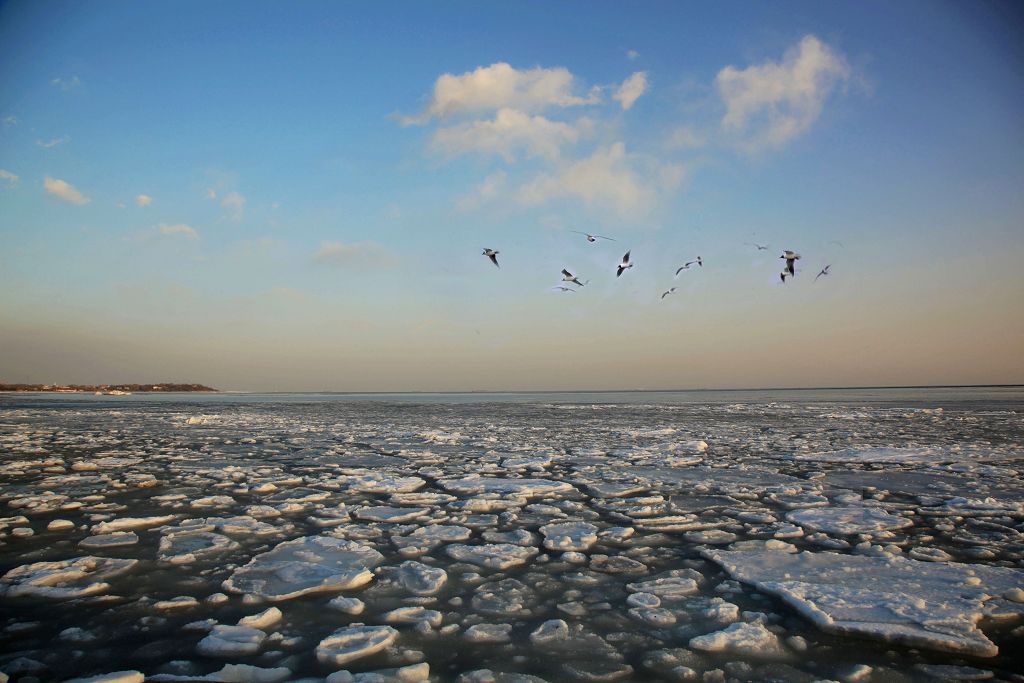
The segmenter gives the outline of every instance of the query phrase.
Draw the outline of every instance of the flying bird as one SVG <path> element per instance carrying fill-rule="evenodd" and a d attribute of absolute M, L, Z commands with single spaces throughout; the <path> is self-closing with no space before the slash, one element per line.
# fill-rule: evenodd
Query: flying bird
<path fill-rule="evenodd" d="M 591 234 L 580 231 L 572 230 L 569 232 L 585 235 L 588 242 L 593 243 L 597 241 L 597 239 L 603 239 L 613 241 L 618 241 L 613 238 L 608 237 L 604 236 Z"/>
<path fill-rule="evenodd" d="M 574 283 L 582 287 L 586 284 L 579 281 L 577 277 L 565 269 L 562 269 L 563 281 L 570 282 Z"/>
<path fill-rule="evenodd" d="M 783 270 L 780 274 L 780 278 L 783 284 L 785 283 L 787 276 L 791 275 L 787 270 Z"/>
<path fill-rule="evenodd" d="M 790 250 L 785 250 L 783 254 L 779 257 L 786 261 L 785 269 L 791 276 L 795 276 L 795 261 L 801 258 L 800 254 L 797 253 Z"/>
<path fill-rule="evenodd" d="M 484 248 L 482 254 L 490 258 L 494 265 L 500 268 L 497 259 L 498 251 L 488 248 Z"/>
<path fill-rule="evenodd" d="M 755 243 L 743 243 L 751 246 L 755 246 L 759 251 L 762 250 L 766 250 L 768 249 L 770 245 L 762 245 Z"/>
<path fill-rule="evenodd" d="M 691 265 L 696 264 L 701 267 L 704 265 L 702 259 L 699 255 L 696 260 L 687 262 L 676 271 L 675 275 L 678 276 L 681 271 L 684 270 L 689 269 Z"/>
<path fill-rule="evenodd" d="M 573 292 L 577 291 L 575 289 L 563 286 L 555 286 L 550 289 L 555 290 L 557 290 L 565 292 Z"/>
<path fill-rule="evenodd" d="M 622 273 L 627 269 L 631 268 L 634 264 L 630 262 L 630 251 L 627 251 L 623 257 L 621 262 L 617 269 L 617 277 L 621 276 Z"/>
<path fill-rule="evenodd" d="M 676 291 L 676 287 L 672 287 L 661 295 L 661 299 L 663 299 L 670 294 Z"/>
<path fill-rule="evenodd" d="M 830 274 L 829 271 L 831 264 L 829 264 L 824 267 L 817 275 L 814 280 L 816 282 L 817 279 L 824 275 L 826 276 Z"/>

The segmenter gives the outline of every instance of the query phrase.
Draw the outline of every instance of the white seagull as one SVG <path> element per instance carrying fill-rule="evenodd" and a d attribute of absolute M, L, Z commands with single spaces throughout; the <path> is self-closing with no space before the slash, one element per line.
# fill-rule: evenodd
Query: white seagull
<path fill-rule="evenodd" d="M 762 250 L 767 250 L 770 245 L 762 245 L 755 243 L 743 243 L 751 246 L 755 246 L 759 251 Z"/>
<path fill-rule="evenodd" d="M 824 275 L 826 276 L 830 274 L 829 271 L 831 264 L 829 264 L 824 267 L 817 275 L 814 280 L 815 281 L 819 278 Z"/>
<path fill-rule="evenodd" d="M 608 237 L 599 235 L 596 235 L 580 231 L 572 230 L 569 232 L 585 235 L 588 242 L 593 243 L 597 241 L 597 239 L 603 239 L 611 241 L 618 241 L 613 238 Z"/>
<path fill-rule="evenodd" d="M 627 269 L 631 268 L 634 264 L 630 262 L 630 251 L 627 251 L 623 257 L 621 262 L 617 269 L 617 277 L 621 276 L 622 273 Z"/>
<path fill-rule="evenodd" d="M 550 289 L 566 292 L 573 292 L 577 291 L 575 289 L 563 286 L 555 286 Z"/>
<path fill-rule="evenodd" d="M 670 294 L 676 291 L 676 287 L 672 287 L 661 295 L 661 299 L 663 299 Z"/>
<path fill-rule="evenodd" d="M 795 261 L 801 258 L 800 254 L 797 253 L 790 250 L 785 250 L 783 254 L 778 258 L 784 259 L 786 263 L 785 269 L 791 276 L 795 276 Z"/>
<path fill-rule="evenodd" d="M 482 254 L 490 258 L 494 265 L 500 268 L 497 259 L 498 251 L 488 248 L 484 248 Z"/>
<path fill-rule="evenodd" d="M 579 281 L 577 277 L 565 269 L 562 269 L 563 281 L 567 282 L 571 282 L 576 284 L 582 287 L 586 284 Z"/>
<path fill-rule="evenodd" d="M 701 256 L 698 256 L 696 260 L 687 262 L 676 271 L 675 275 L 678 276 L 681 271 L 684 270 L 689 269 L 691 265 L 696 264 L 702 268 L 703 264 Z"/>

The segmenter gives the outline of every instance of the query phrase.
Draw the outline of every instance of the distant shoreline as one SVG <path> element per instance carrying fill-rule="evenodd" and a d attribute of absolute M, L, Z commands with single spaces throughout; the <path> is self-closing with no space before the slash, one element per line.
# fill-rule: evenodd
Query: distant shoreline
<path fill-rule="evenodd" d="M 80 385 L 0 383 L 0 392 L 14 393 L 23 392 L 64 393 L 101 393 L 105 394 L 115 392 L 120 394 L 131 393 L 156 393 L 209 392 L 218 393 L 219 390 L 200 384 L 176 383 L 122 384 Z"/>

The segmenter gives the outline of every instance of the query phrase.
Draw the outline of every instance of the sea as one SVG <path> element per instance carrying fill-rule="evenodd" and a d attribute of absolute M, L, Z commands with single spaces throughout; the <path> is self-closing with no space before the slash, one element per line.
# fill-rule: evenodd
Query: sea
<path fill-rule="evenodd" d="M 12 681 L 112 680 L 315 681 L 843 681 L 1024 680 L 1024 386 L 514 393 L 161 393 L 120 396 L 46 393 L 0 393 L 0 671 Z"/>

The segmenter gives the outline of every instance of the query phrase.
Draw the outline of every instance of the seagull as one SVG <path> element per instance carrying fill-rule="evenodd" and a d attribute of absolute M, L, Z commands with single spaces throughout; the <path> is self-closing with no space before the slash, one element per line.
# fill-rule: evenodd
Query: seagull
<path fill-rule="evenodd" d="M 702 268 L 703 264 L 702 258 L 699 255 L 696 260 L 687 262 L 676 271 L 675 275 L 678 276 L 681 271 L 688 269 L 695 263 Z"/>
<path fill-rule="evenodd" d="M 755 246 L 759 251 L 762 250 L 767 250 L 770 245 L 762 245 L 755 243 L 743 243 L 751 246 Z"/>
<path fill-rule="evenodd" d="M 570 232 L 585 235 L 588 242 L 593 243 L 597 241 L 597 239 L 603 239 L 613 241 L 618 241 L 613 238 L 597 235 L 590 234 L 582 231 L 571 230 Z"/>
<path fill-rule="evenodd" d="M 829 264 L 824 267 L 817 275 L 814 280 L 815 281 L 820 277 L 824 275 L 830 275 L 829 270 L 831 266 L 831 264 Z"/>
<path fill-rule="evenodd" d="M 676 291 L 676 287 L 672 287 L 661 295 L 661 299 L 663 299 L 670 294 Z"/>
<path fill-rule="evenodd" d="M 577 291 L 575 289 L 563 286 L 555 286 L 550 289 L 555 290 L 557 290 L 565 292 L 573 292 Z"/>
<path fill-rule="evenodd" d="M 497 259 L 498 251 L 488 248 L 484 248 L 482 254 L 490 258 L 494 265 L 500 268 Z"/>
<path fill-rule="evenodd" d="M 801 258 L 799 254 L 790 250 L 785 250 L 783 254 L 779 258 L 784 259 L 786 263 L 785 270 L 788 271 L 791 276 L 795 276 L 795 266 L 794 268 L 795 261 Z"/>
<path fill-rule="evenodd" d="M 630 251 L 627 251 L 623 257 L 621 262 L 617 269 L 617 277 L 621 276 L 622 273 L 627 269 L 633 267 L 633 265 L 630 261 Z"/>
<path fill-rule="evenodd" d="M 574 283 L 582 287 L 586 284 L 581 282 L 577 279 L 577 277 L 565 269 L 562 269 L 563 281 L 570 282 Z"/>
<path fill-rule="evenodd" d="M 787 270 L 784 270 L 780 273 L 780 277 L 783 284 L 785 283 L 786 279 L 786 277 L 791 275 Z"/>
<path fill-rule="evenodd" d="M 836 244 L 842 248 L 845 248 L 843 244 L 843 243 L 838 240 L 833 240 L 828 243 L 830 244 Z"/>

